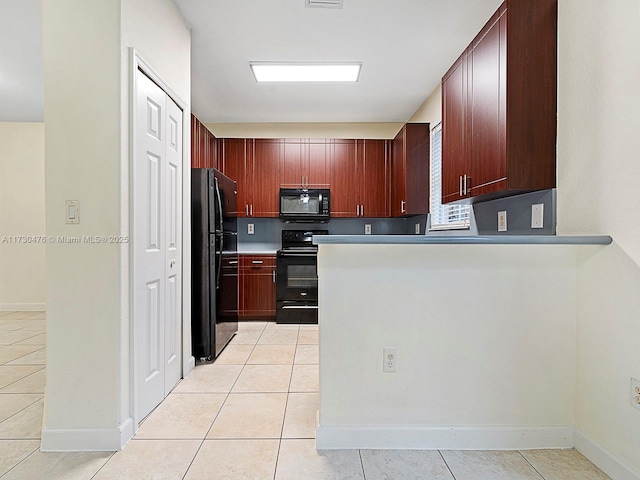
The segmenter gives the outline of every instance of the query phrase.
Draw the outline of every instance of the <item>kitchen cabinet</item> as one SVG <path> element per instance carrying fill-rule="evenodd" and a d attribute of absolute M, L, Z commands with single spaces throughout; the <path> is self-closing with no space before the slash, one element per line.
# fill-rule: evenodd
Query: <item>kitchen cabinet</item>
<path fill-rule="evenodd" d="M 284 188 L 291 188 L 328 187 L 330 166 L 329 156 L 330 144 L 326 139 L 283 139 L 283 148 L 280 172 L 280 186 Z"/>
<path fill-rule="evenodd" d="M 240 318 L 275 318 L 276 304 L 276 255 L 252 255 L 244 254 L 239 256 L 239 314 Z"/>
<path fill-rule="evenodd" d="M 281 144 L 278 140 L 266 139 L 219 139 L 219 155 L 222 160 L 221 168 L 224 174 L 236 181 L 238 185 L 238 217 L 279 217 L 279 166 L 281 155 Z"/>
<path fill-rule="evenodd" d="M 270 217 L 277 218 L 279 214 L 279 167 L 282 154 L 282 143 L 276 139 L 255 139 L 251 149 L 252 154 L 246 163 L 245 178 L 246 190 L 245 199 L 246 197 L 245 215 L 253 217 Z"/>
<path fill-rule="evenodd" d="M 331 217 L 359 217 L 382 218 L 389 216 L 389 192 L 387 142 L 383 140 L 350 140 L 334 139 L 331 145 L 331 174 L 330 178 L 331 188 Z"/>
<path fill-rule="evenodd" d="M 442 143 L 442 202 L 446 203 L 468 197 L 495 197 L 555 187 L 557 47 L 557 0 L 507 0 L 497 11 L 442 79 L 443 138 Z"/>
<path fill-rule="evenodd" d="M 244 217 L 248 211 L 247 194 L 247 188 L 248 184 L 245 173 L 247 169 L 247 158 L 251 158 L 253 154 L 253 144 L 250 140 L 244 139 L 218 139 L 218 155 L 221 160 L 220 165 L 220 170 L 227 176 L 237 182 L 237 189 L 238 193 L 237 197 L 238 217 Z"/>
<path fill-rule="evenodd" d="M 401 129 L 392 142 L 391 165 L 391 215 L 394 217 L 429 213 L 429 159 L 429 123 L 407 123 Z"/>
<path fill-rule="evenodd" d="M 216 138 L 193 114 L 191 117 L 191 168 L 218 168 L 216 150 Z"/>

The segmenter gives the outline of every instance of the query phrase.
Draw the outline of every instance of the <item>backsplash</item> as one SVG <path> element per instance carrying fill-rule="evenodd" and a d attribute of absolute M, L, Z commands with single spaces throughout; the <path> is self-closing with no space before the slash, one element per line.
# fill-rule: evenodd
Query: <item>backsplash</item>
<path fill-rule="evenodd" d="M 473 204 L 471 223 L 469 230 L 456 230 L 432 232 L 428 232 L 428 235 L 441 236 L 498 235 L 556 235 L 556 189 L 550 189 L 522 194 Z M 534 204 L 543 204 L 543 228 L 531 228 L 532 208 Z M 498 214 L 497 213 L 505 210 L 507 219 L 507 231 L 498 232 Z"/>
<path fill-rule="evenodd" d="M 523 194 L 474 204 L 470 229 L 432 232 L 427 235 L 454 236 L 485 235 L 556 235 L 556 190 L 552 189 Z M 277 218 L 238 218 L 238 238 L 241 248 L 254 244 L 279 248 L 281 241 L 281 233 L 283 229 L 326 229 L 333 235 L 364 235 L 366 223 L 371 225 L 371 235 L 415 234 L 418 223 L 419 234 L 424 235 L 428 218 L 427 214 L 404 218 L 336 218 L 324 223 L 286 223 Z M 543 229 L 531 229 L 531 206 L 535 204 L 543 204 Z M 507 232 L 498 232 L 497 217 L 499 211 L 507 211 Z M 254 234 L 248 234 L 248 224 L 254 224 Z"/>

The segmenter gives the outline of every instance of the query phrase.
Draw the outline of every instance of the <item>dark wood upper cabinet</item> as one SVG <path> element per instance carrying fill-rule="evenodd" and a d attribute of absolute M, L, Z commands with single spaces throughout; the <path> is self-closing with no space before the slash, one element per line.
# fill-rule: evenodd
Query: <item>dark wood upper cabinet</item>
<path fill-rule="evenodd" d="M 383 218 L 390 216 L 390 192 L 388 142 L 384 140 L 366 139 L 357 141 L 357 152 L 358 156 L 357 167 L 357 174 L 360 186 L 358 197 L 358 202 L 360 206 L 360 217 Z"/>
<path fill-rule="evenodd" d="M 359 212 L 359 207 L 357 191 L 359 189 L 357 149 L 355 140 L 350 140 L 334 139 L 331 143 L 331 173 L 330 177 L 331 191 L 331 217 L 344 217 L 348 218 L 358 216 Z"/>
<path fill-rule="evenodd" d="M 218 139 L 218 156 L 221 160 L 219 167 L 224 174 L 237 182 L 238 195 L 237 197 L 238 217 L 248 216 L 247 193 L 249 186 L 246 181 L 247 163 L 247 159 L 251 159 L 253 154 L 253 144 L 250 140 L 244 139 Z"/>
<path fill-rule="evenodd" d="M 428 123 L 408 123 L 403 126 L 394 139 L 392 145 L 391 170 L 391 214 L 394 217 L 429 213 L 429 169 L 430 135 Z"/>
<path fill-rule="evenodd" d="M 218 168 L 217 144 L 217 140 L 214 135 L 210 132 L 202 122 L 193 115 L 191 117 L 191 168 Z"/>
<path fill-rule="evenodd" d="M 359 217 L 382 218 L 389 216 L 389 186 L 387 141 L 383 140 L 364 139 L 358 140 L 332 139 L 331 160 L 331 217 Z"/>
<path fill-rule="evenodd" d="M 276 139 L 256 139 L 252 141 L 253 145 L 252 150 L 253 154 L 247 164 L 248 170 L 245 174 L 247 187 L 246 198 L 247 207 L 245 211 L 249 216 L 262 217 L 279 217 L 279 170 L 282 154 L 282 143 Z"/>
<path fill-rule="evenodd" d="M 557 20 L 557 0 L 507 0 L 496 12 L 461 56 L 443 77 L 442 88 L 443 141 L 442 146 L 442 202 L 446 203 L 468 197 L 497 197 L 528 191 L 555 187 L 556 144 Z"/>
<path fill-rule="evenodd" d="M 284 188 L 293 188 L 326 187 L 329 185 L 329 174 L 330 166 L 329 155 L 330 143 L 325 139 L 283 139 L 283 153 L 280 171 L 280 186 Z"/>

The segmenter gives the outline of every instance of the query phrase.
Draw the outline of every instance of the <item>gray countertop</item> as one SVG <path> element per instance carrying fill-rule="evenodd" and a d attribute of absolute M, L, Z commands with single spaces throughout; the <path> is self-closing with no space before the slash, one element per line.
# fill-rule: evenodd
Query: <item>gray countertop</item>
<path fill-rule="evenodd" d="M 513 245 L 607 245 L 612 244 L 612 237 L 605 235 L 558 236 L 548 235 L 509 235 L 475 236 L 447 236 L 409 235 L 328 235 L 324 236 L 317 236 L 313 239 L 315 244 L 400 244 L 457 245 L 481 244 L 494 245 L 498 244 Z"/>
<path fill-rule="evenodd" d="M 277 250 L 281 248 L 280 244 L 258 242 L 242 243 L 238 242 L 238 254 L 257 255 L 272 255 L 276 254 Z"/>

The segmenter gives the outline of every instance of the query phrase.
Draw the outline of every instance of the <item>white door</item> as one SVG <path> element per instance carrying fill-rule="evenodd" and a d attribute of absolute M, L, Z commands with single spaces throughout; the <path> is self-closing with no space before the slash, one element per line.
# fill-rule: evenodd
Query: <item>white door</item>
<path fill-rule="evenodd" d="M 134 131 L 135 145 L 132 188 L 133 313 L 134 331 L 133 347 L 136 363 L 136 390 L 137 418 L 142 419 L 165 398 L 181 377 L 181 324 L 182 296 L 181 292 L 182 184 L 182 112 L 166 93 L 139 70 L 136 85 L 136 123 Z"/>

